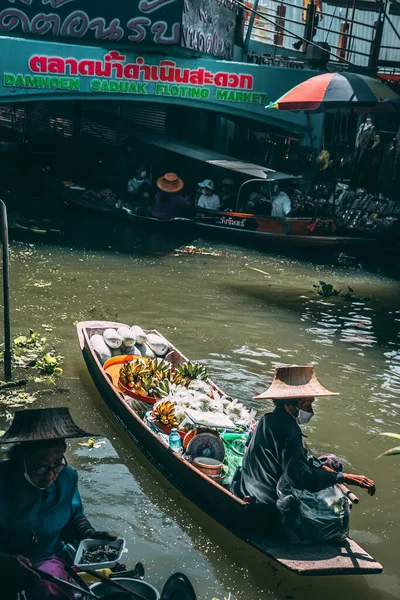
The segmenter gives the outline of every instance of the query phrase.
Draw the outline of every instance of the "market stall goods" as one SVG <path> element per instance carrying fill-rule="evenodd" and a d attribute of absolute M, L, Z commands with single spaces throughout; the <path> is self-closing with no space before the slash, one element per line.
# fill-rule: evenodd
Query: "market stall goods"
<path fill-rule="evenodd" d="M 248 522 L 250 505 L 230 493 L 228 486 L 221 477 L 225 477 L 228 455 L 230 468 L 236 459 L 240 463 L 246 441 L 247 427 L 234 422 L 235 412 L 213 412 L 209 410 L 215 399 L 220 404 L 227 402 L 226 409 L 231 403 L 238 413 L 237 401 L 230 399 L 210 380 L 196 379 L 194 385 L 200 389 L 190 389 L 191 381 L 185 387 L 186 398 L 190 400 L 191 392 L 202 395 L 204 404 L 199 410 L 184 407 L 184 420 L 179 423 L 182 443 L 175 443 L 171 448 L 169 441 L 170 435 L 159 426 L 168 427 L 179 422 L 179 408 L 176 404 L 176 388 L 161 399 L 158 406 L 139 401 L 122 392 L 118 385 L 121 368 L 126 357 L 113 357 L 103 366 L 91 343 L 91 338 L 111 328 L 116 330 L 125 324 L 91 321 L 77 324 L 80 347 L 90 372 L 101 394 L 120 424 L 144 453 L 159 469 L 165 476 L 208 514 L 232 532 L 281 565 L 298 574 L 309 575 L 381 573 L 382 567 L 349 537 L 342 543 L 329 543 L 324 545 L 294 546 L 275 541 L 256 532 L 252 533 L 243 525 Z M 171 372 L 177 371 L 179 366 L 190 363 L 168 340 L 169 351 L 163 361 L 169 363 Z M 210 455 L 220 447 L 222 442 L 224 457 Z M 156 330 L 145 333 L 160 335 Z M 161 369 L 167 372 L 168 368 L 164 364 Z M 173 414 L 171 405 L 175 401 Z M 150 361 L 140 357 L 145 363 Z M 161 423 L 166 420 L 169 424 Z"/>

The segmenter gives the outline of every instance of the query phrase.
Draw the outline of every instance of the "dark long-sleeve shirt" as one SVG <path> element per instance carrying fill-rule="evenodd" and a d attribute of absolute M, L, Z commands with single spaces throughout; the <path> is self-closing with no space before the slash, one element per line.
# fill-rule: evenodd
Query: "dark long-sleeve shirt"
<path fill-rule="evenodd" d="M 295 419 L 282 408 L 277 407 L 274 411 L 263 416 L 254 433 L 243 461 L 240 485 L 240 492 L 242 496 L 249 496 L 259 503 L 264 504 L 275 504 L 277 499 L 276 486 L 282 474 L 293 487 L 313 492 L 319 491 L 337 483 L 337 474 L 318 468 L 312 468 L 307 461 L 306 452 L 303 446 L 301 430 Z"/>
<path fill-rule="evenodd" d="M 25 480 L 20 466 L 10 459 L 0 463 L 0 563 L 5 554 L 21 554 L 35 563 L 61 553 L 63 546 L 63 542 L 84 539 L 92 528 L 90 524 L 84 515 L 83 508 L 77 485 L 78 475 L 76 471 L 70 467 L 61 472 L 53 484 L 45 490 L 36 489 Z"/>

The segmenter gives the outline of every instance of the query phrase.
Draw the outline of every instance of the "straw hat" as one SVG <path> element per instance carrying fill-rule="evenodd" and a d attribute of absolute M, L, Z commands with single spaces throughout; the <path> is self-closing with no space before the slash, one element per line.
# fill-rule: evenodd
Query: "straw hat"
<path fill-rule="evenodd" d="M 300 366 L 294 365 L 292 366 L 276 368 L 274 378 L 269 388 L 261 394 L 255 397 L 258 399 L 272 399 L 281 400 L 308 397 L 333 396 L 339 395 L 339 393 L 329 391 L 319 383 L 315 374 L 313 366 Z"/>
<path fill-rule="evenodd" d="M 95 435 L 86 432 L 77 426 L 74 422 L 71 416 L 68 408 L 48 408 L 46 409 L 40 409 L 16 411 L 11 426 L 0 439 L 0 444 L 29 442 L 55 440 L 59 440 L 67 438 L 81 438 Z"/>
<path fill-rule="evenodd" d="M 184 185 L 183 180 L 178 177 L 175 173 L 167 173 L 158 179 L 156 183 L 157 187 L 161 190 L 168 193 L 174 193 L 178 192 L 183 189 Z"/>

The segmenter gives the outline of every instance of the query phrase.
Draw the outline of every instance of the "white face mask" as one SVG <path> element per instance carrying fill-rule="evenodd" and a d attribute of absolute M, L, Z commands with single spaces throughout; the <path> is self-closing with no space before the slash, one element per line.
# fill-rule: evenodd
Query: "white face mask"
<path fill-rule="evenodd" d="M 301 409 L 298 409 L 298 414 L 296 418 L 296 420 L 299 425 L 303 425 L 308 423 L 314 415 L 314 413 L 311 409 L 311 412 L 308 412 Z"/>
<path fill-rule="evenodd" d="M 26 465 L 25 456 L 23 456 L 24 466 L 24 477 L 28 483 L 34 487 L 35 488 L 41 491 L 43 491 L 47 488 L 41 488 L 34 484 L 29 475 L 27 469 Z"/>

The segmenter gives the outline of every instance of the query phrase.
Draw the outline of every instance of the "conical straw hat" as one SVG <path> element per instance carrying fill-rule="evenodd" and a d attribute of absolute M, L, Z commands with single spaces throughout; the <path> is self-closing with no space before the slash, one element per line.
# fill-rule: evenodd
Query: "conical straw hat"
<path fill-rule="evenodd" d="M 0 439 L 0 444 L 56 440 L 68 438 L 81 438 L 95 435 L 86 432 L 77 426 L 74 422 L 71 416 L 68 408 L 48 408 L 46 409 L 40 409 L 16 411 L 11 426 Z"/>
<path fill-rule="evenodd" d="M 178 177 L 175 173 L 166 173 L 165 175 L 159 178 L 156 182 L 157 187 L 161 190 L 168 193 L 176 193 L 182 190 L 184 186 L 183 180 Z"/>
<path fill-rule="evenodd" d="M 294 365 L 292 366 L 276 368 L 274 378 L 269 388 L 261 394 L 255 397 L 257 399 L 272 399 L 281 400 L 308 397 L 335 396 L 340 394 L 338 393 L 329 391 L 319 383 L 315 374 L 313 366 L 300 366 Z"/>

